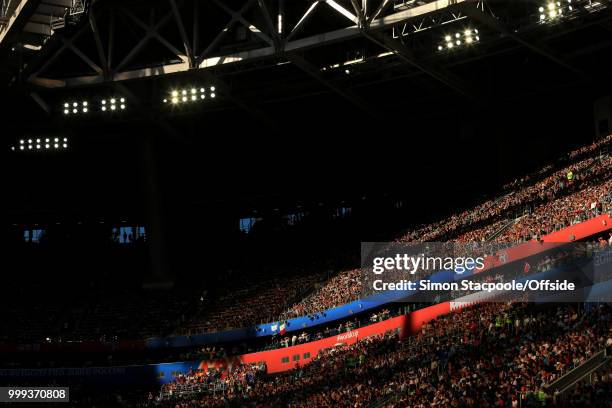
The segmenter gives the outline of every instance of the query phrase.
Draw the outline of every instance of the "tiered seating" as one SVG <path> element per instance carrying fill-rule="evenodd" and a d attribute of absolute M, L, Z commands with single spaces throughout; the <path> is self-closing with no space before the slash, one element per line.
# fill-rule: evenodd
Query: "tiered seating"
<path fill-rule="evenodd" d="M 255 280 L 240 289 L 235 289 L 218 299 L 214 303 L 200 311 L 200 313 L 192 318 L 190 323 L 186 325 L 186 329 L 180 329 L 179 333 L 192 334 L 226 330 L 247 327 L 276 320 L 280 314 L 284 311 L 289 303 L 295 300 L 297 296 L 309 288 L 315 278 L 307 276 L 298 276 L 300 277 L 279 278 L 271 280 Z"/>
<path fill-rule="evenodd" d="M 362 293 L 360 270 L 352 269 L 325 280 L 323 274 L 295 277 L 287 276 L 275 278 L 255 276 L 248 282 L 241 279 L 228 283 L 227 288 L 221 287 L 216 295 L 201 299 L 202 288 L 195 287 L 189 292 L 173 291 L 159 295 L 152 293 L 115 293 L 109 288 L 90 295 L 80 303 L 70 300 L 74 306 L 61 305 L 57 308 L 50 301 L 47 312 L 21 317 L 28 322 L 29 332 L 21 330 L 23 340 L 32 339 L 39 341 L 49 336 L 72 340 L 111 340 L 169 334 L 192 334 L 238 328 L 306 315 L 312 315 L 359 298 Z M 399 243 L 429 241 L 484 242 L 499 232 L 492 242 L 515 243 L 532 239 L 608 211 L 612 208 L 612 157 L 600 154 L 612 141 L 612 135 L 569 153 L 561 162 L 544 165 L 541 170 L 506 185 L 498 198 L 485 201 L 470 209 L 449 216 L 437 222 L 420 226 L 402 235 L 397 239 Z M 7 324 L 8 333 L 14 333 Z M 513 220 L 518 213 L 522 217 Z M 11 315 L 6 321 L 14 321 Z"/>
<path fill-rule="evenodd" d="M 179 403 L 184 408 L 203 406 L 256 406 L 260 404 L 270 407 L 344 407 L 367 406 L 375 403 L 389 408 L 411 406 L 444 406 L 460 399 L 468 406 L 518 406 L 520 399 L 523 407 L 547 401 L 546 386 L 569 369 L 580 364 L 604 347 L 612 338 L 608 324 L 612 316 L 609 309 L 604 306 L 586 313 L 572 305 L 539 309 L 527 304 L 490 303 L 447 315 L 425 325 L 418 336 L 400 342 L 393 333 L 380 337 L 372 337 L 350 346 L 341 346 L 323 351 L 314 361 L 301 369 L 270 378 L 260 378 L 245 389 L 226 395 L 224 399 L 207 394 L 194 395 L 182 400 L 169 399 L 166 406 Z"/>
<path fill-rule="evenodd" d="M 486 201 L 472 209 L 453 215 L 437 222 L 419 227 L 399 237 L 397 242 L 447 241 L 466 242 L 482 242 L 506 225 L 519 209 L 524 209 L 530 205 L 529 212 L 518 212 L 523 215 L 516 222 L 493 240 L 497 243 L 517 243 L 536 238 L 612 210 L 612 156 L 600 156 L 600 149 L 612 143 L 612 134 L 589 145 L 568 153 L 568 162 L 561 166 L 545 165 L 541 170 L 505 186 L 504 195 L 496 199 Z M 300 313 L 309 314 L 320 313 L 332 306 L 347 303 L 358 298 L 362 292 L 362 283 L 358 271 L 352 270 L 342 272 L 304 300 L 294 305 L 286 312 L 287 316 L 294 317 Z M 568 171 L 572 171 L 572 180 L 568 181 Z"/>

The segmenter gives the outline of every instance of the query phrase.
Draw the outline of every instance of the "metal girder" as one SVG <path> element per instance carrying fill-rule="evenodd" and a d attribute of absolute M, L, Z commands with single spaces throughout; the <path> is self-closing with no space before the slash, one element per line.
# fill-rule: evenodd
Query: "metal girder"
<path fill-rule="evenodd" d="M 69 48 L 80 58 L 96 72 L 101 75 L 104 71 L 88 57 L 81 51 L 76 47 L 74 46 L 73 42 L 68 40 L 63 37 L 61 37 L 61 39 L 67 46 Z"/>
<path fill-rule="evenodd" d="M 313 2 L 300 19 L 286 38 L 286 42 L 290 40 L 298 33 L 299 33 L 314 13 L 315 10 L 320 3 L 320 1 Z"/>
<path fill-rule="evenodd" d="M 211 0 L 229 15 L 231 19 L 199 56 L 193 66 L 182 58 L 180 63 L 169 64 L 134 70 L 124 71 L 120 69 L 126 66 L 126 59 L 108 77 L 84 76 L 58 80 L 50 80 L 33 76 L 31 81 L 42 86 L 62 87 L 101 83 L 105 81 L 118 81 L 156 76 L 193 70 L 206 69 L 211 67 L 271 57 L 280 52 L 293 53 L 340 41 L 349 40 L 363 36 L 362 24 L 358 16 L 345 9 L 335 0 L 318 0 L 309 7 L 282 43 L 281 50 L 275 41 L 244 18 L 243 15 L 257 0 L 248 0 L 239 11 L 230 10 L 221 0 Z M 389 4 L 383 2 L 373 15 L 368 17 L 368 32 L 379 31 L 390 28 L 405 21 L 438 12 L 447 8 L 473 3 L 475 0 L 435 0 L 428 3 L 387 15 L 382 15 Z M 325 2 L 329 7 L 344 16 L 352 24 L 343 28 L 298 39 L 293 39 L 297 33 L 304 28 L 320 2 Z M 269 45 L 263 47 L 216 56 L 211 56 L 231 28 L 236 23 L 241 23 Z M 126 57 L 128 62 L 144 45 L 139 44 L 135 50 Z M 180 57 L 180 53 L 166 41 L 164 45 Z M 149 33 L 164 43 L 164 39 L 153 30 Z M 109 44 L 108 59 L 111 60 L 111 48 Z M 173 13 L 169 13 L 164 20 L 171 17 Z"/>
<path fill-rule="evenodd" d="M 405 62 L 426 74 L 450 87 L 460 93 L 469 98 L 475 98 L 475 92 L 466 84 L 458 78 L 448 72 L 444 72 L 442 68 L 435 68 L 415 59 L 411 51 L 407 48 L 399 41 L 389 37 L 382 33 L 365 31 L 364 35 L 374 42 L 386 49 L 394 53 Z"/>
<path fill-rule="evenodd" d="M 232 14 L 231 19 L 212 41 L 198 57 L 196 61 L 197 65 L 201 65 L 202 60 L 208 56 L 211 52 L 217 48 L 217 47 L 229 32 L 234 25 L 238 20 L 238 16 L 244 13 L 254 4 L 255 0 L 248 0 L 238 12 Z"/>
<path fill-rule="evenodd" d="M 277 38 L 277 33 L 274 27 L 270 12 L 266 3 L 265 0 L 258 0 L 258 2 L 268 29 L 269 31 L 269 35 L 273 37 L 273 38 Z"/>
<path fill-rule="evenodd" d="M 299 55 L 293 54 L 288 54 L 286 57 L 295 65 L 329 89 L 352 104 L 356 106 L 373 117 L 377 117 L 377 115 L 372 107 L 358 96 L 351 91 L 343 89 L 323 78 L 318 68 L 314 66 Z"/>
<path fill-rule="evenodd" d="M 464 14 L 487 27 L 495 30 L 507 37 L 519 43 L 527 48 L 565 68 L 581 76 L 586 76 L 586 74 L 572 64 L 557 56 L 544 45 L 530 42 L 515 33 L 502 24 L 499 20 L 477 8 L 469 8 L 467 7 L 463 9 Z"/>
<path fill-rule="evenodd" d="M 9 10 L 11 15 L 6 23 L 0 31 L 0 46 L 6 37 L 13 27 L 16 22 L 21 16 L 22 11 L 23 11 L 34 2 L 38 0 L 21 0 L 16 6 L 14 10 Z"/>
<path fill-rule="evenodd" d="M 49 105 L 43 99 L 38 93 L 34 92 L 30 93 L 31 97 L 45 113 L 49 116 L 51 115 L 51 109 Z"/>
<path fill-rule="evenodd" d="M 92 31 L 94 38 L 99 59 L 102 65 L 102 69 L 105 77 L 107 77 L 109 73 L 109 63 L 106 57 L 103 46 L 96 20 L 94 15 L 91 12 L 89 16 L 89 21 Z"/>
<path fill-rule="evenodd" d="M 172 18 L 173 14 L 171 13 L 166 15 L 159 21 L 150 26 L 145 23 L 128 11 L 124 10 L 125 13 L 138 25 L 145 30 L 146 34 L 140 41 L 119 64 L 114 70 L 115 72 L 119 71 L 133 59 L 144 47 L 150 40 L 151 38 L 155 38 L 166 47 L 180 59 L 184 61 L 179 51 L 160 35 L 158 31 L 163 26 Z"/>
<path fill-rule="evenodd" d="M 83 26 L 69 39 L 63 42 L 59 49 L 48 59 L 45 62 L 37 71 L 36 73 L 32 74 L 31 79 L 37 77 L 39 73 L 45 70 L 49 66 L 72 44 L 82 35 L 86 32 L 88 26 Z"/>
<path fill-rule="evenodd" d="M 169 0 L 172 10 L 181 38 L 185 52 L 189 61 L 190 67 L 192 67 L 195 63 L 194 55 L 193 54 L 192 47 L 188 38 L 187 39 L 187 34 L 180 14 L 175 0 Z"/>
<path fill-rule="evenodd" d="M 353 14 L 341 5 L 339 4 L 334 0 L 323 0 L 327 4 L 333 9 L 337 11 L 338 13 L 354 23 L 355 25 L 359 25 L 359 18 Z"/>
<path fill-rule="evenodd" d="M 237 20 L 239 22 L 257 36 L 270 45 L 274 45 L 273 40 L 261 30 L 257 27 L 249 22 L 243 17 L 242 13 L 236 12 L 232 10 L 228 7 L 220 0 L 211 0 L 221 8 L 227 13 L 231 15 L 233 19 Z"/>

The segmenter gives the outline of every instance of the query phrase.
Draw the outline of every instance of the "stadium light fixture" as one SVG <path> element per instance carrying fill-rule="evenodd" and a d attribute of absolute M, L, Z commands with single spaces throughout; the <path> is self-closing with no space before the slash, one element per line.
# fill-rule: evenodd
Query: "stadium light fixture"
<path fill-rule="evenodd" d="M 75 115 L 81 113 L 88 113 L 89 109 L 89 105 L 87 101 L 82 101 L 80 102 L 65 102 L 63 105 L 63 109 L 64 115 L 71 115 L 69 114 Z"/>
<path fill-rule="evenodd" d="M 163 99 L 164 104 L 169 104 L 176 105 L 200 101 L 202 101 L 208 98 L 216 98 L 216 88 L 212 86 L 208 88 L 202 87 L 193 87 L 182 89 L 175 89 L 171 91 L 168 96 Z"/>
<path fill-rule="evenodd" d="M 574 11 L 573 2 L 572 0 L 551 0 L 546 3 L 538 8 L 539 20 L 542 22 L 551 22 L 560 18 L 573 11 Z"/>
<path fill-rule="evenodd" d="M 68 137 L 59 138 L 61 137 L 50 138 L 46 138 L 26 139 L 20 139 L 17 144 L 11 147 L 11 151 L 18 151 L 35 150 L 39 151 L 50 150 L 60 150 L 68 148 Z"/>
<path fill-rule="evenodd" d="M 438 52 L 454 49 L 454 48 L 464 46 L 464 47 L 472 45 L 480 41 L 480 34 L 477 28 L 467 28 L 462 31 L 457 32 L 453 34 L 446 34 L 444 37 L 443 42 L 437 45 Z"/>
<path fill-rule="evenodd" d="M 123 97 L 112 97 L 108 99 L 103 99 L 101 102 L 101 111 L 106 112 L 108 111 L 125 110 L 127 105 L 126 99 Z"/>

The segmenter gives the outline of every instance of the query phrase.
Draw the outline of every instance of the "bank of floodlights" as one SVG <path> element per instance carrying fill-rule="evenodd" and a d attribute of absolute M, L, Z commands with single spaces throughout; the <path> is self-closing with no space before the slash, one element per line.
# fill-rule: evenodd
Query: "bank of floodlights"
<path fill-rule="evenodd" d="M 480 41 L 480 37 L 478 29 L 467 28 L 465 30 L 457 32 L 453 34 L 446 34 L 444 38 L 444 42 L 437 46 L 438 51 L 446 51 L 456 49 L 462 47 L 467 47 L 479 42 Z"/>
<path fill-rule="evenodd" d="M 126 102 L 125 98 L 121 97 L 119 98 L 113 98 L 105 99 L 101 100 L 101 111 L 106 112 L 113 112 L 119 110 L 126 110 Z"/>
<path fill-rule="evenodd" d="M 68 149 L 68 138 L 64 137 L 45 137 L 41 138 L 36 138 L 20 139 L 16 146 L 11 146 L 11 151 L 32 151 L 55 150 L 63 150 Z"/>
<path fill-rule="evenodd" d="M 65 115 L 70 115 L 85 114 L 89 112 L 89 105 L 87 101 L 83 101 L 79 102 L 65 102 L 63 106 L 63 111 Z"/>
<path fill-rule="evenodd" d="M 572 5 L 572 0 L 562 0 L 560 1 L 550 1 L 544 6 L 540 6 L 538 10 L 539 12 L 539 20 L 543 22 L 550 21 L 560 18 L 564 15 L 574 10 L 574 8 Z"/>
<path fill-rule="evenodd" d="M 126 109 L 126 100 L 122 97 L 112 97 L 107 99 L 102 99 L 99 103 L 99 105 L 93 106 L 87 101 L 75 102 L 65 102 L 63 105 L 63 112 L 65 116 L 86 114 L 93 111 L 102 112 L 110 112 L 124 110 Z"/>
<path fill-rule="evenodd" d="M 194 87 L 185 89 L 172 90 L 167 98 L 164 98 L 164 103 L 169 103 L 173 105 L 185 104 L 206 101 L 204 100 L 212 99 L 216 98 L 216 88 L 212 86 L 208 88 L 202 87 L 198 88 Z"/>

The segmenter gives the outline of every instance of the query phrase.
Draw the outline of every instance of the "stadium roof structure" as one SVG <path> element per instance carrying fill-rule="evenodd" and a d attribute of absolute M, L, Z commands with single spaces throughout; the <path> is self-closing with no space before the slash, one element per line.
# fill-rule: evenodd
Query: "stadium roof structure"
<path fill-rule="evenodd" d="M 97 88 L 131 97 L 147 107 L 160 106 L 173 85 L 214 84 L 221 98 L 209 107 L 215 110 L 226 106 L 243 109 L 262 119 L 265 105 L 321 94 L 334 94 L 377 119 L 389 111 L 380 101 L 386 98 L 389 105 L 403 105 L 409 100 L 422 107 L 454 106 L 467 100 L 482 103 L 501 95 L 530 94 L 533 90 L 588 83 L 610 83 L 609 72 L 601 62 L 609 54 L 612 11 L 610 0 L 515 1 L 485 0 L 156 0 L 3 0 L 0 34 L 0 57 L 6 61 L 0 74 L 3 83 L 23 89 L 49 114 L 62 112 L 61 101 L 68 95 L 81 95 Z M 529 59 L 530 67 L 524 70 L 523 61 Z"/>

